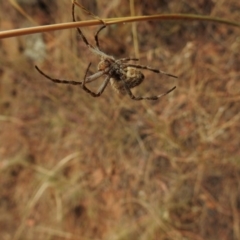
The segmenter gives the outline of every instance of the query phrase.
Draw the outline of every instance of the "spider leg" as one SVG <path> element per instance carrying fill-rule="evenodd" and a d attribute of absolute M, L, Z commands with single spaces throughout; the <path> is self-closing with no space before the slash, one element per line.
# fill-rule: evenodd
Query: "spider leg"
<path fill-rule="evenodd" d="M 123 77 L 122 80 L 124 84 L 125 89 L 130 98 L 134 100 L 157 100 L 162 97 L 168 94 L 173 91 L 176 87 L 177 86 L 175 86 L 166 92 L 162 94 L 156 96 L 142 97 L 138 97 L 134 96 L 132 92 L 128 86 L 127 83 Z"/>
<path fill-rule="evenodd" d="M 133 67 L 141 69 L 144 69 L 152 71 L 156 73 L 160 73 L 174 78 L 178 78 L 178 77 L 172 74 L 156 69 L 154 69 L 150 67 L 141 65 L 133 64 L 127 64 L 127 66 Z"/>
<path fill-rule="evenodd" d="M 106 28 L 106 25 L 103 25 L 103 26 L 99 28 L 100 29 L 96 32 L 95 36 L 94 36 L 97 48 L 100 50 L 100 46 L 98 38 L 98 34 L 105 28 Z"/>
<path fill-rule="evenodd" d="M 93 97 L 99 97 L 104 91 L 110 80 L 110 78 L 111 77 L 107 76 L 97 92 L 98 93 L 96 93 L 92 91 L 88 88 L 87 88 L 85 84 L 87 83 L 87 79 L 89 83 L 90 82 L 94 80 L 103 75 L 105 73 L 100 72 L 98 72 L 102 74 L 100 75 L 99 73 L 99 76 L 95 74 L 91 76 L 90 77 L 90 78 L 94 76 L 95 75 L 94 79 L 90 79 L 90 81 L 89 80 L 89 76 L 88 78 L 86 77 L 91 64 L 90 62 L 86 71 L 84 79 L 82 85 L 83 90 L 90 94 Z"/>
<path fill-rule="evenodd" d="M 139 59 L 137 58 L 122 58 L 118 60 L 116 60 L 117 64 L 119 61 L 119 63 L 123 63 L 129 61 L 139 61 Z"/>
<path fill-rule="evenodd" d="M 80 29 L 81 28 L 77 28 L 79 34 L 82 38 L 85 44 L 89 47 L 94 49 L 94 48 L 88 41 Z M 73 22 L 76 22 L 75 15 L 75 1 L 73 1 L 72 4 L 72 14 Z"/>
<path fill-rule="evenodd" d="M 56 83 L 65 84 L 78 85 L 82 85 L 82 82 L 80 82 L 69 80 L 64 80 L 56 79 L 51 77 L 46 74 L 36 66 L 35 65 L 36 70 L 42 75 L 46 78 Z"/>
<path fill-rule="evenodd" d="M 103 71 L 98 71 L 98 72 L 88 77 L 86 77 L 86 79 L 85 83 L 88 83 L 94 81 L 106 73 Z"/>

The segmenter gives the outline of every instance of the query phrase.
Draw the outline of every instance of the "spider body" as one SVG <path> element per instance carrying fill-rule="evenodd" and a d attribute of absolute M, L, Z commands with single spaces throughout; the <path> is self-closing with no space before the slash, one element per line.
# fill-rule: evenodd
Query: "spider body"
<path fill-rule="evenodd" d="M 141 71 L 140 71 L 133 67 L 129 67 L 124 65 L 124 61 L 128 61 L 125 59 L 115 60 L 114 58 L 110 58 L 104 59 L 104 57 L 101 58 L 103 58 L 98 65 L 98 71 L 103 71 L 105 75 L 109 76 L 110 78 L 110 83 L 112 87 L 115 91 L 121 95 L 126 95 L 126 91 L 125 86 L 123 80 L 126 84 L 129 89 L 131 89 L 141 84 L 144 79 L 144 76 Z M 87 81 L 89 80 L 87 77 Z"/>
<path fill-rule="evenodd" d="M 78 32 L 82 38 L 84 42 L 93 53 L 100 56 L 101 60 L 98 65 L 96 73 L 90 76 L 87 76 L 91 63 L 88 65 L 83 82 L 56 79 L 49 76 L 43 72 L 36 66 L 35 66 L 39 73 L 55 83 L 68 84 L 77 85 L 81 85 L 83 90 L 84 90 L 92 96 L 94 97 L 98 97 L 102 94 L 109 83 L 109 81 L 113 89 L 121 95 L 128 95 L 131 99 L 136 100 L 156 100 L 174 90 L 176 87 L 171 88 L 171 89 L 164 93 L 156 96 L 142 97 L 137 97 L 132 94 L 131 89 L 139 85 L 143 82 L 144 78 L 143 73 L 139 69 L 147 70 L 151 71 L 155 73 L 159 73 L 164 74 L 171 77 L 178 78 L 171 74 L 147 66 L 129 63 L 129 61 L 138 61 L 138 58 L 126 58 L 116 59 L 113 57 L 108 55 L 101 51 L 99 46 L 98 35 L 106 26 L 104 25 L 99 29 L 95 35 L 96 47 L 93 47 L 88 41 L 80 29 L 81 28 L 77 28 Z M 86 84 L 93 81 L 105 75 L 105 79 L 104 81 L 96 93 L 87 88 Z M 73 1 L 72 8 L 72 13 L 73 21 L 75 21 L 75 17 L 74 10 L 75 5 Z"/>
<path fill-rule="evenodd" d="M 131 89 L 139 85 L 143 82 L 144 78 L 144 76 L 141 71 L 137 70 L 136 68 L 130 67 L 125 67 L 127 68 L 123 69 L 122 68 L 123 72 L 116 76 L 110 78 L 110 83 L 113 89 L 121 95 L 126 95 L 127 93 L 125 86 L 126 83 L 127 88 Z M 125 85 L 123 81 L 123 79 L 125 81 Z"/>

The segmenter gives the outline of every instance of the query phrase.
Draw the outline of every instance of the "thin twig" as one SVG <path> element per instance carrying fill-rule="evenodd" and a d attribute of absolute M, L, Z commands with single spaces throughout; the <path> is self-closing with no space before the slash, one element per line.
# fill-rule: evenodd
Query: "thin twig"
<path fill-rule="evenodd" d="M 4 31 L 0 32 L 0 39 L 13 37 L 31 34 L 43 32 L 53 31 L 66 29 L 80 27 L 84 27 L 98 25 L 102 25 L 102 21 L 107 25 L 123 23 L 132 22 L 156 20 L 160 21 L 165 20 L 175 20 L 202 21 L 206 21 L 218 23 L 240 28 L 240 23 L 221 18 L 216 18 L 208 16 L 204 16 L 189 14 L 163 14 L 159 15 L 143 16 L 125 17 L 115 18 L 110 18 L 99 20 L 93 20 L 74 22 L 56 24 L 43 26 L 34 27 L 18 29 Z"/>

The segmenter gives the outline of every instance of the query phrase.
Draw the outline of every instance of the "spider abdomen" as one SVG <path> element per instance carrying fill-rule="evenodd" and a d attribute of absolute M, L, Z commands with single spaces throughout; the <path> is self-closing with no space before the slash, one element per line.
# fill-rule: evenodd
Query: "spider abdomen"
<path fill-rule="evenodd" d="M 112 77 L 110 80 L 111 85 L 115 91 L 117 91 L 119 94 L 124 95 L 127 93 L 125 88 L 124 83 L 122 79 L 123 78 L 128 88 L 131 89 L 139 85 L 143 82 L 144 78 L 144 76 L 140 71 L 135 68 L 131 67 L 127 67 L 123 74 L 120 74 L 119 78 Z"/>

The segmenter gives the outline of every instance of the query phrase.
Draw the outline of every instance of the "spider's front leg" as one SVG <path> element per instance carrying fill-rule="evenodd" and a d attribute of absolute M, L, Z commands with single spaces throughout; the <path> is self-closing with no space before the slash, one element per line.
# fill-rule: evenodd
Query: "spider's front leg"
<path fill-rule="evenodd" d="M 82 85 L 82 82 L 80 82 L 69 80 L 64 80 L 53 78 L 49 76 L 41 70 L 37 67 L 39 66 L 35 66 L 36 70 L 42 75 L 46 78 L 50 80 L 55 83 L 65 84 L 78 85 Z"/>
<path fill-rule="evenodd" d="M 100 29 L 96 32 L 95 36 L 94 36 L 97 48 L 100 50 L 100 46 L 99 42 L 98 35 L 105 27 L 106 29 L 106 25 L 103 25 L 103 26 L 99 28 Z"/>
<path fill-rule="evenodd" d="M 87 74 L 91 65 L 91 63 L 90 62 L 86 71 L 84 79 L 82 85 L 83 90 L 90 94 L 93 97 L 97 97 L 101 96 L 101 95 L 105 89 L 108 84 L 110 80 L 110 78 L 108 75 L 105 79 L 103 83 L 100 87 L 97 93 L 96 93 L 92 91 L 88 88 L 87 88 L 85 84 L 95 80 L 103 75 L 104 75 L 104 71 L 100 71 L 88 77 L 87 78 Z"/>
<path fill-rule="evenodd" d="M 86 45 L 92 49 L 94 49 L 94 47 L 89 43 L 87 39 L 83 33 L 80 28 L 77 28 L 78 33 L 79 33 L 83 40 Z M 106 26 L 107 25 L 103 25 L 96 33 L 94 37 L 95 39 L 96 45 L 98 50 L 100 50 L 100 46 L 98 38 L 98 35 Z M 73 22 L 76 22 L 75 13 L 75 4 L 76 4 L 75 0 L 72 3 L 72 14 Z M 105 24 L 101 19 L 98 20 L 100 20 Z M 78 4 L 77 4 L 78 6 L 80 5 Z"/>

